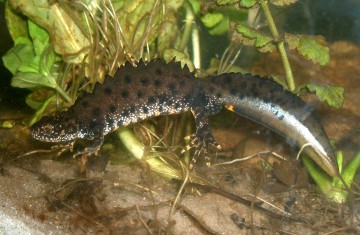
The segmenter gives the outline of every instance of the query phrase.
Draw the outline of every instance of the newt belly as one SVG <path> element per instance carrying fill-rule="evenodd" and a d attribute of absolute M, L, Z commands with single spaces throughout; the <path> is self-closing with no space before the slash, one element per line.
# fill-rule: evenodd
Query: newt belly
<path fill-rule="evenodd" d="M 146 65 L 141 61 L 136 68 L 129 64 L 118 69 L 113 78 L 107 76 L 103 84 L 96 84 L 92 94 L 86 94 L 78 99 L 67 111 L 61 112 L 53 116 L 43 118 L 32 126 L 31 131 L 32 137 L 38 140 L 48 142 L 63 142 L 72 141 L 79 138 L 93 140 L 94 146 L 98 148 L 102 143 L 105 135 L 121 127 L 135 123 L 150 117 L 180 113 L 190 110 L 194 115 L 196 126 L 193 143 L 198 149 L 206 151 L 210 144 L 215 144 L 208 125 L 208 116 L 219 112 L 224 106 L 236 113 L 257 122 L 282 135 L 299 146 L 310 145 L 303 150 L 323 169 L 332 176 L 338 176 L 337 166 L 332 148 L 326 134 L 321 125 L 312 114 L 308 107 L 300 98 L 284 89 L 274 81 L 247 74 L 234 73 L 224 74 L 203 79 L 196 79 L 187 68 L 181 69 L 180 63 L 171 62 L 165 65 L 161 60 L 155 60 Z"/>

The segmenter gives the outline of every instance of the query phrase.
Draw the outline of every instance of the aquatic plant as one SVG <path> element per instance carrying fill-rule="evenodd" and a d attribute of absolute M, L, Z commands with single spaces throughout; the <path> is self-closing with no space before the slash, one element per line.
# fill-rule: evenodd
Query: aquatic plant
<path fill-rule="evenodd" d="M 113 75 L 118 67 L 126 61 L 136 62 L 141 58 L 148 61 L 157 56 L 169 61 L 175 57 L 192 69 L 199 68 L 204 64 L 198 28 L 194 26 L 194 21 L 200 20 L 210 36 L 229 35 L 229 44 L 220 61 L 213 60 L 206 72 L 210 73 L 215 71 L 219 73 L 239 69 L 234 63 L 241 52 L 242 45 L 254 46 L 260 53 L 279 52 L 285 72 L 285 79 L 276 77 L 277 81 L 294 93 L 314 92 L 320 100 L 338 108 L 342 105 L 344 88 L 318 84 L 307 84 L 297 87 L 288 57 L 287 50 L 292 50 L 307 59 L 322 66 L 329 64 L 329 49 L 324 38 L 320 36 L 300 35 L 279 32 L 269 4 L 281 7 L 290 6 L 297 0 L 219 0 L 206 2 L 199 0 L 178 1 L 166 0 L 151 0 L 147 1 L 121 0 L 105 1 L 93 0 L 56 1 L 36 0 L 7 0 L 6 5 L 6 17 L 9 30 L 14 41 L 14 46 L 3 58 L 4 64 L 13 73 L 12 86 L 33 90 L 25 102 L 36 111 L 29 124 L 33 124 L 42 116 L 67 107 L 74 103 L 79 91 L 90 91 L 96 82 L 102 82 L 106 74 Z M 269 30 L 261 28 L 259 15 L 262 11 Z M 134 141 L 127 146 L 137 145 Z M 130 139 L 125 136 L 124 141 Z"/>

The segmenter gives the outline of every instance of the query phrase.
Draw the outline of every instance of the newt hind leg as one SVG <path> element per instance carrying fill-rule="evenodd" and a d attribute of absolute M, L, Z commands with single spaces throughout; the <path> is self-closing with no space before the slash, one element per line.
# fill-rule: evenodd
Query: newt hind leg
<path fill-rule="evenodd" d="M 205 158 L 206 166 L 210 166 L 209 148 L 214 147 L 219 150 L 221 147 L 214 139 L 214 138 L 211 133 L 208 120 L 208 116 L 209 114 L 200 109 L 193 108 L 191 111 L 193 114 L 195 120 L 196 128 L 196 132 L 192 135 L 190 137 L 191 139 L 190 148 L 195 148 L 195 151 L 192 160 L 190 164 L 190 170 L 196 162 L 202 153 L 203 154 Z"/>

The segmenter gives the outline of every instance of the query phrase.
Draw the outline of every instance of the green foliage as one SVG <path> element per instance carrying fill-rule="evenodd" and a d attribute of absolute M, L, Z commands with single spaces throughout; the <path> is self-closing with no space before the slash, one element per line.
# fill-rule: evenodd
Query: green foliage
<path fill-rule="evenodd" d="M 243 41 L 244 45 L 255 46 L 259 51 L 264 52 L 271 52 L 277 49 L 273 42 L 273 38 L 260 31 L 253 29 L 242 24 L 239 24 L 236 28 L 239 33 L 243 36 Z"/>
<path fill-rule="evenodd" d="M 320 101 L 325 102 L 330 106 L 337 108 L 341 108 L 344 100 L 344 88 L 340 87 L 330 86 L 323 84 L 305 84 L 305 85 L 298 87 L 297 92 L 295 92 L 299 95 L 305 92 L 312 92 L 316 94 Z"/>
<path fill-rule="evenodd" d="M 206 14 L 201 19 L 201 20 L 206 27 L 211 28 L 212 28 L 217 25 L 222 21 L 224 17 L 223 14 L 219 13 L 208 13 Z"/>
<path fill-rule="evenodd" d="M 30 89 L 42 86 L 53 88 L 57 87 L 56 86 L 56 81 L 44 75 L 38 71 L 34 72 L 19 72 L 14 76 L 11 84 L 15 87 L 24 88 L 28 88 Z"/>
<path fill-rule="evenodd" d="M 285 47 L 295 50 L 306 59 L 323 66 L 329 64 L 329 50 L 323 37 L 305 35 L 279 34 L 268 4 L 274 4 L 278 6 L 289 6 L 297 0 L 218 0 L 214 1 L 192 0 L 171 0 L 157 1 L 127 0 L 97 1 L 98 5 L 84 4 L 80 1 L 65 1 L 17 0 L 6 3 L 6 21 L 15 46 L 3 56 L 4 65 L 13 73 L 12 86 L 30 89 L 34 92 L 27 97 L 26 102 L 37 111 L 29 124 L 35 123 L 44 113 L 72 104 L 80 89 L 90 90 L 96 82 L 101 82 L 106 73 L 113 75 L 118 67 L 126 61 L 136 62 L 141 59 L 148 60 L 157 57 L 170 61 L 175 58 L 192 71 L 196 70 L 189 55 L 191 48 L 201 48 L 201 43 L 193 38 L 192 47 L 188 47 L 190 35 L 196 31 L 191 29 L 194 18 L 201 21 L 210 35 L 230 35 L 229 52 L 234 45 L 251 45 L 261 52 L 272 52 L 276 50 L 280 53 L 287 79 L 275 77 L 282 85 L 292 91 L 296 89 Z M 297 90 L 301 92 L 306 91 L 315 92 L 319 99 L 338 109 L 343 103 L 344 88 L 307 84 Z M 260 6 L 270 30 L 256 29 L 256 20 L 251 20 L 249 12 L 257 12 L 255 7 Z M 350 185 L 359 164 L 360 155 L 359 153 L 343 172 L 343 176 Z M 335 182 L 328 182 L 326 175 L 314 174 L 314 178 L 325 193 L 333 188 Z M 212 63 L 208 71 L 214 72 L 222 66 L 223 60 L 218 63 Z M 304 162 L 313 173 L 319 171 L 304 158 Z M 239 71 L 244 70 L 235 66 L 227 66 L 230 71 Z M 23 16 L 16 13 L 13 9 L 21 11 Z M 224 58 L 225 63 L 231 63 L 229 58 Z M 194 50 L 196 54 L 204 50 Z"/>
<path fill-rule="evenodd" d="M 6 5 L 5 12 L 5 16 L 8 30 L 13 40 L 15 41 L 20 37 L 28 37 L 28 31 L 27 20 L 26 20 L 22 17 L 14 12 L 14 11 L 10 6 L 8 2 Z"/>
<path fill-rule="evenodd" d="M 216 3 L 220 5 L 224 5 L 229 4 L 237 3 L 239 0 L 216 0 Z"/>
<path fill-rule="evenodd" d="M 157 37 L 158 39 L 157 43 L 159 52 L 163 52 L 167 49 L 173 47 L 173 43 L 176 42 L 178 42 L 178 35 L 177 31 L 174 31 L 174 27 L 175 28 L 178 26 L 174 22 L 168 21 L 166 21 L 162 23 L 159 28 Z"/>
<path fill-rule="evenodd" d="M 320 101 L 324 101 L 329 105 L 336 108 L 341 108 L 343 103 L 344 97 L 344 88 L 340 87 L 329 86 L 320 84 L 320 85 L 311 84 L 307 84 L 306 87 L 310 92 L 315 92 Z"/>
<path fill-rule="evenodd" d="M 182 67 L 187 66 L 191 72 L 192 71 L 196 70 L 192 62 L 186 54 L 175 49 L 166 49 L 163 55 L 164 60 L 168 63 L 169 62 L 175 58 L 176 61 L 180 61 Z"/>
<path fill-rule="evenodd" d="M 323 66 L 328 65 L 330 58 L 329 49 L 324 38 L 320 36 L 300 35 L 296 35 L 285 33 L 283 39 L 279 35 L 266 1 L 262 0 L 260 2 L 267 18 L 272 36 L 260 30 L 248 26 L 243 23 L 239 23 L 236 27 L 237 32 L 239 33 L 238 38 L 244 45 L 252 46 L 256 47 L 259 52 L 272 52 L 276 50 L 280 52 L 286 74 L 286 79 L 287 83 L 286 87 L 292 91 L 296 90 L 291 68 L 286 54 L 285 45 L 290 49 L 296 50 L 301 55 L 305 58 L 313 62 Z M 315 92 L 320 101 L 325 101 L 329 105 L 333 107 L 339 108 L 342 106 L 344 89 L 340 87 L 333 87 L 322 85 L 306 84 L 303 88 L 299 88 L 297 90 Z M 271 2 L 279 6 L 283 6 L 292 4 L 297 1 L 291 0 L 273 0 Z M 240 2 L 243 7 L 253 7 L 258 1 L 246 0 Z"/>
<path fill-rule="evenodd" d="M 5 66 L 14 74 L 12 85 L 18 87 L 36 90 L 41 87 L 47 87 L 59 93 L 66 102 L 71 104 L 73 100 L 68 93 L 76 94 L 78 89 L 82 83 L 93 84 L 101 80 L 107 72 L 112 74 L 116 68 L 115 64 L 120 64 L 133 58 L 160 56 L 168 61 L 175 57 L 179 60 L 185 62 L 192 71 L 194 68 L 188 53 L 183 50 L 187 44 L 186 37 L 181 40 L 181 32 L 178 27 L 179 18 L 182 14 L 177 14 L 184 4 L 191 7 L 194 17 L 198 17 L 211 35 L 223 35 L 227 33 L 237 33 L 237 40 L 245 45 L 251 45 L 255 47 L 261 52 L 272 52 L 278 49 L 284 61 L 284 68 L 287 72 L 287 87 L 292 91 L 292 78 L 290 65 L 286 62 L 287 58 L 284 44 L 306 58 L 320 65 L 325 65 L 329 63 L 329 51 L 324 38 L 305 35 L 295 35 L 284 33 L 283 39 L 277 36 L 276 26 L 272 19 L 271 13 L 267 6 L 268 2 L 255 0 L 216 0 L 216 2 L 204 2 L 200 0 L 178 1 L 166 0 L 167 11 L 163 13 L 163 6 L 156 1 L 127 0 L 123 1 L 114 0 L 111 6 L 105 4 L 102 11 L 112 13 L 104 16 L 95 23 L 91 23 L 90 13 L 94 17 L 99 9 L 94 6 L 85 9 L 82 14 L 77 12 L 71 13 L 65 4 L 61 5 L 55 15 L 52 8 L 46 7 L 48 3 L 35 0 L 29 1 L 26 9 L 20 0 L 14 6 L 25 12 L 29 19 L 24 18 L 15 13 L 10 4 L 7 4 L 6 16 L 10 32 L 15 42 L 14 46 L 3 58 Z M 307 84 L 303 90 L 315 92 L 319 99 L 335 107 L 341 107 L 343 100 L 343 89 L 339 87 L 331 87 L 320 85 Z M 64 71 L 59 71 L 56 63 L 77 64 L 84 62 L 85 72 L 78 84 L 69 88 L 63 79 L 72 75 L 64 76 Z M 271 34 L 249 26 L 248 13 L 256 5 L 261 5 L 271 30 Z M 91 35 L 85 35 L 89 31 L 105 37 L 91 40 L 99 46 L 93 49 L 88 46 Z M 270 0 L 271 3 L 280 6 L 288 6 L 297 0 Z M 112 64 L 110 70 L 106 71 L 106 64 Z M 53 36 L 50 42 L 49 31 Z M 39 101 L 31 102 L 29 97 L 29 105 Z M 235 23 L 235 28 L 229 26 Z M 79 53 L 69 52 L 75 50 Z M 117 51 L 119 47 L 123 51 Z M 114 24 L 115 20 L 119 23 Z"/>
<path fill-rule="evenodd" d="M 325 41 L 324 38 L 320 37 L 321 36 L 316 37 L 305 35 L 297 35 L 285 34 L 285 40 L 287 43 L 290 49 L 295 49 L 299 52 L 298 53 L 305 57 L 305 58 L 310 60 L 323 66 L 328 64 L 330 59 L 329 50 L 329 48 L 325 45 Z"/>
<path fill-rule="evenodd" d="M 193 11 L 195 15 L 198 15 L 200 13 L 200 9 L 202 4 L 202 0 L 188 0 L 189 4 L 190 4 Z"/>
<path fill-rule="evenodd" d="M 31 41 L 26 38 L 19 38 L 19 39 L 15 41 L 15 43 L 14 47 L 9 50 L 6 55 L 3 56 L 3 62 L 6 68 L 13 74 L 15 74 L 21 66 L 22 67 L 27 66 L 33 59 L 35 55 L 33 47 Z"/>
<path fill-rule="evenodd" d="M 237 7 L 231 6 L 220 6 L 222 7 L 218 7 L 211 12 L 207 12 L 203 17 L 202 15 L 201 20 L 205 27 L 209 28 L 209 34 L 214 35 L 222 35 L 226 33 L 230 30 L 230 22 L 237 22 L 239 23 L 247 18 L 247 14 L 245 11 L 235 8 Z"/>
<path fill-rule="evenodd" d="M 184 1 L 166 1 L 166 16 L 161 14 L 163 9 L 161 3 L 156 5 L 156 1 L 113 1 L 113 5 L 103 5 L 103 14 L 98 14 L 100 18 L 92 19 L 98 10 L 97 5 L 89 6 L 81 11 L 72 11 L 75 5 L 61 4 L 56 3 L 50 8 L 48 2 L 35 0 L 27 1 L 11 1 L 6 10 L 8 27 L 16 45 L 3 56 L 4 65 L 13 73 L 12 85 L 17 87 L 30 89 L 35 91 L 25 99 L 31 107 L 44 111 L 46 107 L 53 107 L 56 103 L 60 108 L 72 104 L 81 85 L 86 84 L 85 90 L 90 90 L 93 84 L 102 80 L 106 73 L 113 73 L 116 68 L 126 60 L 131 60 L 131 56 L 138 57 L 144 55 L 144 47 L 148 49 L 148 53 L 162 55 L 169 48 L 176 48 L 180 41 L 176 15 L 174 14 Z M 52 99 L 55 93 L 37 92 L 40 88 L 48 88 L 60 94 L 59 99 Z M 23 17 L 15 13 L 12 7 L 22 11 L 28 18 Z M 117 19 L 111 17 L 116 16 L 114 12 L 122 12 Z M 95 47 L 89 47 L 90 37 L 93 41 Z M 110 63 L 112 70 L 104 71 Z M 80 10 L 83 5 L 76 5 Z M 65 77 L 72 80 L 64 81 Z M 73 72 L 80 71 L 79 75 Z M 82 76 L 75 80 L 78 75 Z M 156 39 L 156 50 L 154 43 Z M 35 116 L 39 118 L 41 114 Z"/>
<path fill-rule="evenodd" d="M 14 120 L 0 120 L 0 128 L 13 128 L 13 127 L 16 123 L 16 121 Z"/>
<path fill-rule="evenodd" d="M 345 182 L 348 186 L 351 186 L 355 177 L 356 173 L 360 166 L 360 152 L 355 155 L 355 156 L 348 164 L 347 166 L 342 172 L 340 171 L 343 178 Z M 341 151 L 338 158 L 343 158 Z M 337 183 L 340 184 L 343 186 L 341 181 Z M 342 169 L 342 166 L 341 167 Z"/>
<path fill-rule="evenodd" d="M 69 15 L 66 7 L 59 10 L 59 18 L 49 18 L 47 22 L 44 16 L 51 15 L 51 9 L 45 8 L 35 8 L 34 3 L 41 4 L 34 0 L 29 2 L 28 8 L 24 11 L 36 21 L 26 20 L 13 13 L 12 9 L 8 7 L 7 12 L 7 18 L 9 27 L 15 40 L 15 46 L 3 57 L 4 63 L 14 75 L 12 84 L 17 87 L 33 89 L 40 87 L 47 87 L 59 92 L 67 102 L 72 103 L 72 99 L 68 95 L 63 82 L 59 80 L 59 73 L 53 71 L 54 65 L 58 62 L 62 62 L 59 53 L 63 60 L 78 61 L 89 53 L 88 49 L 78 55 L 69 55 L 67 49 L 62 49 L 63 40 L 74 47 L 80 49 L 86 47 L 88 39 L 83 40 L 83 33 L 78 35 L 77 31 L 86 32 L 86 24 L 76 14 L 70 18 L 76 20 L 76 24 L 68 19 Z M 123 47 L 136 57 L 144 55 L 143 49 L 147 47 L 147 54 L 154 53 L 169 60 L 175 57 L 187 64 L 190 69 L 194 69 L 188 54 L 178 50 L 181 34 L 177 27 L 178 17 L 175 13 L 185 2 L 168 0 L 166 4 L 169 14 L 163 16 L 161 4 L 156 5 L 154 1 L 128 0 L 122 1 L 114 0 L 112 7 L 115 12 L 121 12 L 118 17 L 119 28 L 112 28 L 118 32 L 122 32 L 120 36 L 111 39 L 110 33 L 100 45 L 121 42 L 117 45 L 113 44 L 113 48 Z M 237 22 L 236 30 L 242 43 L 255 46 L 261 52 L 273 52 L 279 45 L 274 36 L 248 26 L 244 23 L 247 19 L 248 11 L 235 4 L 239 2 L 242 7 L 250 8 L 259 3 L 257 0 L 217 0 L 215 4 L 207 6 L 211 9 L 203 13 L 201 8 L 205 3 L 200 0 L 188 0 L 194 14 L 199 17 L 211 35 L 223 35 L 231 30 L 230 23 Z M 290 49 L 294 49 L 306 58 L 322 65 L 328 64 L 329 58 L 329 51 L 322 38 L 303 35 L 284 34 L 284 40 Z M 342 102 L 342 94 L 340 89 L 327 88 L 310 84 L 307 89 L 316 93 L 320 99 L 336 107 L 340 106 Z M 66 27 L 72 29 L 74 33 L 71 37 L 65 36 L 69 33 L 56 28 L 49 23 L 60 21 L 69 23 Z M 120 53 L 113 50 L 113 49 L 96 49 L 97 57 L 111 58 Z M 91 84 L 101 80 L 98 75 L 104 68 L 94 68 L 89 73 Z M 295 1 L 288 0 L 278 1 L 272 0 L 275 5 L 288 5 Z M 87 57 L 87 64 L 101 64 L 93 57 Z M 50 43 L 48 31 L 52 33 L 54 40 Z M 89 8 L 94 15 L 97 8 Z M 110 20 L 110 15 L 103 18 Z M 77 45 L 83 41 L 84 45 Z M 152 44 L 156 39 L 156 45 Z M 97 76 L 93 80 L 92 76 Z"/>
<path fill-rule="evenodd" d="M 315 164 L 308 156 L 302 155 L 302 159 L 305 165 L 308 170 L 310 175 L 318 186 L 320 190 L 327 198 L 332 200 L 338 203 L 343 203 L 347 201 L 348 193 L 342 181 L 338 178 L 331 178 L 324 172 L 318 168 Z M 341 176 L 348 187 L 350 188 L 352 184 L 357 171 L 360 166 L 360 152 L 355 155 L 355 156 L 349 163 L 345 169 L 343 167 L 343 156 L 342 152 L 337 152 L 337 160 L 339 167 L 339 171 L 341 174 Z"/>
<path fill-rule="evenodd" d="M 223 14 L 219 13 L 207 13 L 203 18 L 202 16 L 201 20 L 204 24 L 206 27 L 210 28 L 209 33 L 212 35 L 221 35 L 226 33 L 229 29 L 229 18 L 225 17 L 224 16 Z"/>
<path fill-rule="evenodd" d="M 15 87 L 33 89 L 41 87 L 48 87 L 57 90 L 68 102 L 72 102 L 70 98 L 57 82 L 52 70 L 55 63 L 61 60 L 50 47 L 48 33 L 43 29 L 31 21 L 28 21 L 28 31 L 30 38 L 24 37 L 18 37 L 15 41 L 15 46 L 6 53 L 3 57 L 4 65 L 12 72 L 13 76 L 11 84 Z"/>
<path fill-rule="evenodd" d="M 240 2 L 241 6 L 245 7 L 246 8 L 250 8 L 254 6 L 254 5 L 258 3 L 258 1 L 256 0 L 241 0 Z"/>

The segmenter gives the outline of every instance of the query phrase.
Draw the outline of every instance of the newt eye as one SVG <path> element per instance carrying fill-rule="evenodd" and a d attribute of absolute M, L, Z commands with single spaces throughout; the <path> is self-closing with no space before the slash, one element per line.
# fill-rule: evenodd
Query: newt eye
<path fill-rule="evenodd" d="M 47 125 L 43 126 L 43 131 L 47 133 L 51 132 L 53 130 L 53 126 L 51 125 Z"/>

